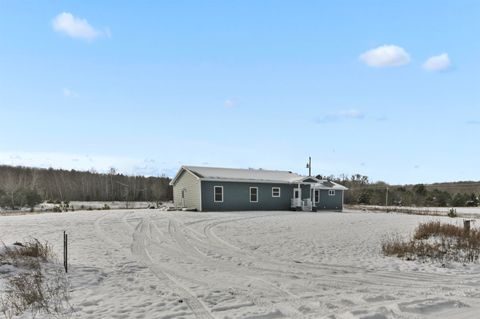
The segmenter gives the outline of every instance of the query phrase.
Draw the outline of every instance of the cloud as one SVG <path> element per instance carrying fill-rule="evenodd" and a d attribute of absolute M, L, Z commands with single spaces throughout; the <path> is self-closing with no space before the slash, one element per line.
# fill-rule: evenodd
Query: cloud
<path fill-rule="evenodd" d="M 350 110 L 343 110 L 325 115 L 324 117 L 317 119 L 316 123 L 325 123 L 334 122 L 342 120 L 355 119 L 361 119 L 365 118 L 365 114 L 362 112 L 352 109 Z"/>
<path fill-rule="evenodd" d="M 360 55 L 359 59 L 366 64 L 371 67 L 375 67 L 379 68 L 384 67 L 392 67 L 405 65 L 410 62 L 410 55 L 401 47 L 393 45 L 384 45 L 368 51 Z"/>
<path fill-rule="evenodd" d="M 78 97 L 78 94 L 74 91 L 70 89 L 66 88 L 63 89 L 63 94 L 65 97 L 74 98 Z"/>
<path fill-rule="evenodd" d="M 224 106 L 227 108 L 232 108 L 236 106 L 236 101 L 229 99 L 228 99 L 224 101 Z"/>
<path fill-rule="evenodd" d="M 478 120 L 469 120 L 465 122 L 467 123 L 465 124 L 472 125 L 480 125 L 480 121 Z"/>
<path fill-rule="evenodd" d="M 443 71 L 449 68 L 451 64 L 451 62 L 447 53 L 442 53 L 442 54 L 435 56 L 430 57 L 423 65 L 423 68 L 428 71 Z"/>
<path fill-rule="evenodd" d="M 101 36 L 105 36 L 110 37 L 110 32 L 108 28 L 103 31 L 99 30 L 90 25 L 86 19 L 77 18 L 70 13 L 66 12 L 62 12 L 55 17 L 52 22 L 52 26 L 55 31 L 66 35 L 73 38 L 78 38 L 87 40 L 91 41 Z"/>

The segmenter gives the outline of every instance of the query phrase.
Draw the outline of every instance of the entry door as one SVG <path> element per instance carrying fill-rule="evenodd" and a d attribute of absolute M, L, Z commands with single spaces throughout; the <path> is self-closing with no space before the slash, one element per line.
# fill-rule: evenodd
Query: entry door
<path fill-rule="evenodd" d="M 186 191 L 187 191 L 186 189 L 182 189 L 181 194 L 181 199 L 182 207 L 184 208 L 186 207 L 185 203 Z"/>
<path fill-rule="evenodd" d="M 299 190 L 298 188 L 294 188 L 293 193 L 294 191 L 293 197 L 296 199 L 300 198 L 299 197 Z"/>

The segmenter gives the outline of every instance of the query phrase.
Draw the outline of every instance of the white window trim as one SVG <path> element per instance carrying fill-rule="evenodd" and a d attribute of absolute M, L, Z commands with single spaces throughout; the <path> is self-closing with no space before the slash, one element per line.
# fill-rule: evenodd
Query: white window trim
<path fill-rule="evenodd" d="M 314 189 L 314 201 L 315 203 L 319 203 L 320 201 L 320 189 Z M 318 193 L 318 197 L 317 199 L 317 195 Z"/>
<path fill-rule="evenodd" d="M 277 198 L 281 197 L 281 188 L 279 187 L 272 187 L 272 196 L 273 198 Z M 274 190 L 278 190 L 278 195 L 274 195 Z"/>
<path fill-rule="evenodd" d="M 214 202 L 217 203 L 223 203 L 224 199 L 224 190 L 223 186 L 214 186 Z M 216 190 L 217 188 L 221 188 L 221 201 L 217 201 L 216 198 Z"/>
<path fill-rule="evenodd" d="M 249 197 L 250 203 L 258 203 L 259 196 L 259 192 L 258 187 L 250 187 L 249 190 Z M 256 189 L 256 201 L 252 201 L 252 194 L 251 190 L 253 189 Z"/>
<path fill-rule="evenodd" d="M 333 189 L 329 190 L 328 194 L 330 195 L 328 196 L 335 196 L 336 195 L 335 190 L 331 190 Z"/>

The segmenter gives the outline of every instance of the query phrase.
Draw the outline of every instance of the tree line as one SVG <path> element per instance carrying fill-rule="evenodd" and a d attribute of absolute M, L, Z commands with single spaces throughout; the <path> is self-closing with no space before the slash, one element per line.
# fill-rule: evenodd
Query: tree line
<path fill-rule="evenodd" d="M 169 185 L 170 179 L 166 177 L 155 177 L 131 176 L 120 174 L 112 167 L 108 173 L 98 173 L 94 171 L 84 171 L 19 167 L 0 165 L 0 207 L 6 207 L 12 209 L 28 206 L 32 207 L 42 201 L 66 202 L 71 201 L 157 201 L 171 200 L 173 196 L 172 189 Z"/>
<path fill-rule="evenodd" d="M 346 204 L 384 205 L 395 206 L 417 206 L 440 207 L 455 207 L 480 206 L 479 193 L 474 191 L 480 189 L 480 182 L 467 182 L 473 191 L 467 192 L 459 191 L 460 187 L 454 185 L 465 185 L 465 183 L 450 183 L 430 185 L 423 184 L 407 185 L 390 185 L 382 181 L 376 182 L 370 182 L 368 176 L 357 174 L 349 176 L 343 174 L 339 176 L 323 176 L 324 179 L 329 179 L 339 183 L 349 188 L 345 193 L 344 200 Z M 319 174 L 318 178 L 323 178 Z"/>

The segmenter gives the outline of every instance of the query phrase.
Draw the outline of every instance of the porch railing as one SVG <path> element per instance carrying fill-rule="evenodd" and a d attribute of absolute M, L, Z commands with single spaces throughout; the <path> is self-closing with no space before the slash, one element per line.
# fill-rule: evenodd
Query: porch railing
<path fill-rule="evenodd" d="M 294 208 L 300 208 L 305 211 L 312 211 L 312 203 L 311 199 L 304 199 L 296 198 L 292 198 L 291 201 L 291 207 Z"/>

